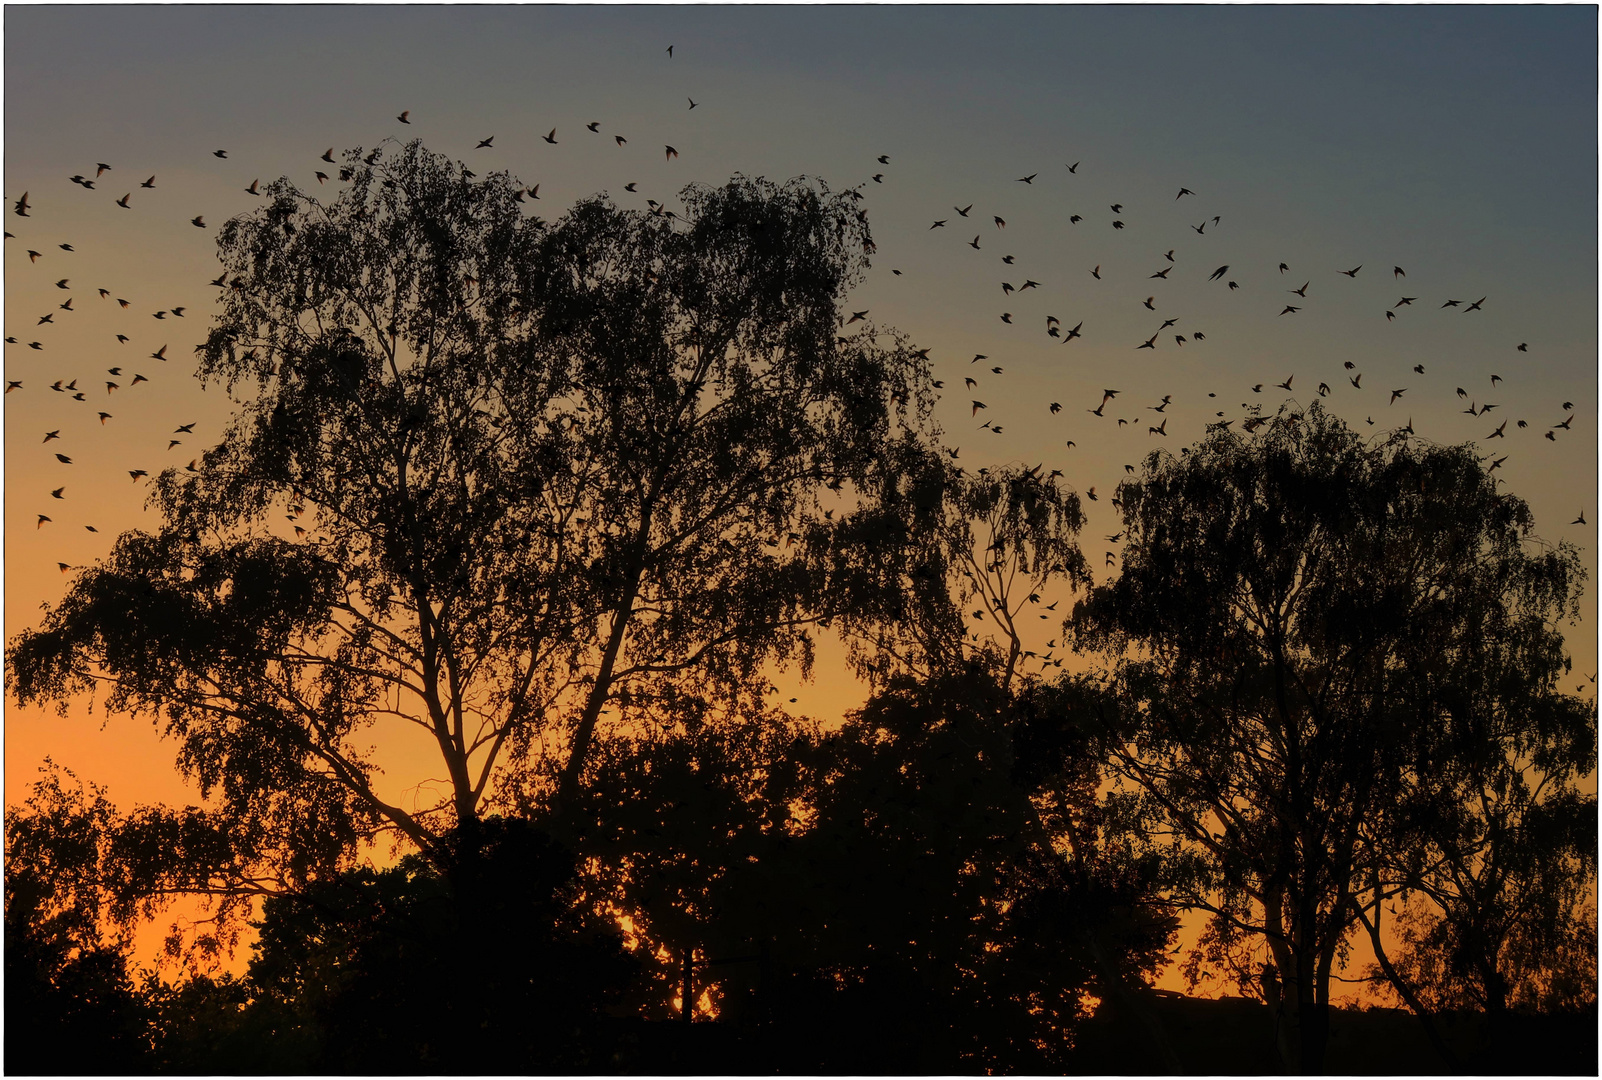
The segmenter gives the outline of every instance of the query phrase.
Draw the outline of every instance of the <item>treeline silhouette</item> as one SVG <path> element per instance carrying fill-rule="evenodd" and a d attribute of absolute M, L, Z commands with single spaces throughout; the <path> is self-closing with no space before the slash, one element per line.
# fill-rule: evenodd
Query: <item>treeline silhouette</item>
<path fill-rule="evenodd" d="M 1596 765 L 1595 706 L 1557 686 L 1570 669 L 1559 627 L 1579 612 L 1579 553 L 1536 543 L 1530 513 L 1466 447 L 1435 447 L 1406 431 L 1368 442 L 1320 407 L 1287 406 L 1247 434 L 1220 423 L 1177 456 L 1155 452 L 1114 496 L 1127 536 L 1122 567 L 1099 585 L 1079 548 L 1080 495 L 1043 466 L 964 469 L 933 427 L 929 352 L 841 307 L 873 244 L 851 192 L 749 179 L 685 191 L 683 219 L 586 200 L 553 224 L 524 216 L 520 187 L 503 174 L 481 177 L 416 145 L 346 156 L 345 187 L 327 204 L 278 180 L 261 207 L 220 229 L 224 292 L 199 373 L 238 396 L 234 422 L 216 448 L 154 484 L 161 527 L 126 533 L 8 653 L 13 698 L 159 716 L 205 806 L 118 808 L 54 770 L 6 815 L 7 1070 L 16 1072 L 927 1073 L 1199 1070 L 1217 1064 L 1150 980 L 1172 954 L 1180 910 L 1211 913 L 1186 973 L 1261 1001 L 1252 1045 L 1290 1072 L 1343 1061 L 1330 987 L 1355 934 L 1376 950 L 1370 985 L 1404 1003 L 1442 1068 L 1528 1065 L 1527 1018 L 1543 1016 L 1564 1054 L 1591 1055 L 1574 1018 L 1595 1007 L 1595 798 L 1580 789 Z M 769 678 L 778 665 L 812 675 L 819 636 L 837 635 L 869 701 L 835 726 L 789 715 Z M 400 806 L 382 795 L 370 747 L 402 732 L 437 746 L 445 795 Z M 129 971 L 128 934 L 182 896 L 206 907 L 167 941 L 177 981 Z M 249 922 L 258 932 L 244 976 L 215 973 Z M 1044 652 L 1022 626 L 1051 627 Z"/>

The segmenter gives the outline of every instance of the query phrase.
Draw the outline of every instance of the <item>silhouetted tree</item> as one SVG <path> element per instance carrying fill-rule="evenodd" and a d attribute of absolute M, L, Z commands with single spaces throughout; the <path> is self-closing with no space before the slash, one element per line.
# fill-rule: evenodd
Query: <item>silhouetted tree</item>
<path fill-rule="evenodd" d="M 1418 846 L 1382 870 L 1361 917 L 1377 956 L 1373 977 L 1387 982 L 1393 994 L 1417 1010 L 1484 1012 L 1493 1067 L 1518 1070 L 1521 1048 L 1508 1034 L 1508 1012 L 1573 1012 L 1596 1003 L 1596 797 L 1577 792 L 1575 780 L 1592 772 L 1595 764 L 1595 713 L 1577 698 L 1554 694 L 1551 701 L 1534 703 L 1534 714 L 1510 710 L 1491 720 L 1514 719 L 1516 738 L 1485 739 L 1484 753 L 1463 755 L 1471 764 L 1445 756 L 1435 759 L 1442 768 L 1419 776 L 1434 806 L 1412 811 Z M 1382 931 L 1387 911 L 1401 950 L 1387 952 Z"/>
<path fill-rule="evenodd" d="M 1503 493 L 1468 447 L 1435 447 L 1399 434 L 1371 446 L 1316 405 L 1303 415 L 1283 411 L 1253 438 L 1218 426 L 1186 455 L 1150 455 L 1142 475 L 1119 488 L 1128 542 L 1121 574 L 1077 606 L 1072 623 L 1080 643 L 1104 651 L 1113 665 L 1117 708 L 1105 713 L 1108 765 L 1125 786 L 1127 826 L 1166 856 L 1175 900 L 1214 913 L 1192 973 L 1204 959 L 1233 963 L 1237 980 L 1263 994 L 1278 1014 L 1286 1068 L 1319 1071 L 1328 1035 L 1329 982 L 1335 964 L 1389 867 L 1428 856 L 1402 811 L 1418 804 L 1423 776 L 1466 776 L 1516 743 L 1484 728 L 1490 720 L 1521 729 L 1528 749 L 1574 739 L 1573 718 L 1547 725 L 1567 708 L 1557 698 L 1552 676 L 1563 667 L 1556 620 L 1575 614 L 1582 572 L 1573 547 L 1531 548 L 1531 516 L 1524 502 Z M 1256 965 L 1264 945 L 1272 964 Z M 1483 665 L 1498 656 L 1493 678 Z"/>
<path fill-rule="evenodd" d="M 927 456 L 930 391 L 925 356 L 871 327 L 844 337 L 839 302 L 864 269 L 869 229 L 851 200 L 818 184 L 743 179 L 684 191 L 684 217 L 623 211 L 597 196 L 550 224 L 525 216 L 519 186 L 503 173 L 481 178 L 413 143 L 389 155 L 349 153 L 339 194 L 326 204 L 280 179 L 260 210 L 229 221 L 218 237 L 227 284 L 199 365 L 203 378 L 237 396 L 234 423 L 192 471 L 168 470 L 155 487 L 161 530 L 124 534 L 106 561 L 80 573 L 40 627 L 13 640 L 6 677 L 17 700 L 60 702 L 95 692 L 108 710 L 161 714 L 185 772 L 217 800 L 212 832 L 233 846 L 192 884 L 216 891 L 285 893 L 340 870 L 363 843 L 393 832 L 442 866 L 444 838 L 492 805 L 528 813 L 578 796 L 598 731 L 649 710 L 757 707 L 770 663 L 811 664 L 811 624 L 845 613 L 823 557 L 839 524 L 825 506 L 878 502 L 901 488 L 900 463 Z M 409 810 L 374 789 L 373 742 L 418 729 L 434 742 L 449 789 L 436 804 Z"/>
<path fill-rule="evenodd" d="M 129 973 L 125 940 L 106 935 L 115 929 L 108 895 L 98 882 L 104 851 L 117 816 L 101 790 L 77 784 L 69 772 L 51 766 L 20 806 L 7 809 L 5 837 L 5 1071 L 14 1074 L 101 1074 L 145 1071 L 150 1065 L 150 1016 Z"/>
<path fill-rule="evenodd" d="M 904 482 L 842 523 L 828 555 L 832 588 L 855 599 L 842 617 L 858 671 L 879 687 L 898 673 L 929 681 L 969 671 L 977 662 L 1007 691 L 1058 661 L 1026 649 L 1019 624 L 1052 581 L 1083 586 L 1090 578 L 1076 539 L 1085 521 L 1078 494 L 1041 469 L 1009 465 L 970 473 L 939 453 L 921 447 L 895 469 Z"/>
<path fill-rule="evenodd" d="M 1094 873 L 1067 873 L 1031 801 L 1094 800 L 1096 769 L 1086 741 L 1040 753 L 1027 769 L 1013 753 L 1019 706 L 978 663 L 925 683 L 900 675 L 836 730 L 771 723 L 760 737 L 756 725 L 706 725 L 694 731 L 604 745 L 583 808 L 601 887 L 658 955 L 655 1014 L 666 1018 L 686 951 L 695 950 L 697 999 L 704 988 L 720 1023 L 744 1033 L 749 1055 L 741 1071 L 930 1072 L 1061 1069 L 1103 976 L 1100 961 L 1086 945 L 1084 927 L 1097 927 L 1111 962 L 1136 979 L 1158 967 L 1174 920 L 1148 904 L 1151 882 L 1087 859 Z M 1089 780 L 1086 792 L 1062 780 L 1071 771 Z M 1081 814 L 1080 833 L 1097 832 Z"/>

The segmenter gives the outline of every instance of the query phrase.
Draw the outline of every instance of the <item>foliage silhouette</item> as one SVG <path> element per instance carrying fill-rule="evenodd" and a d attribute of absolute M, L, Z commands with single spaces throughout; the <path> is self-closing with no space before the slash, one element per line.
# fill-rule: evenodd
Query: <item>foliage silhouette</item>
<path fill-rule="evenodd" d="M 1080 752 L 1032 775 L 1016 768 L 1011 744 L 1020 708 L 981 666 L 925 683 L 901 675 L 837 730 L 807 733 L 776 727 L 760 739 L 749 724 L 608 748 L 585 810 L 595 864 L 605 868 L 607 894 L 660 956 L 658 1001 L 668 997 L 685 950 L 697 949 L 718 1020 L 748 1034 L 751 1072 L 943 1072 L 1061 1070 L 1102 974 L 1079 931 L 1099 924 L 1118 964 L 1133 977 L 1158 966 L 1174 920 L 1147 903 L 1151 877 L 1065 874 L 1030 803 L 1060 783 L 1066 760 L 1093 779 L 1095 767 Z"/>
<path fill-rule="evenodd" d="M 1414 881 L 1428 850 L 1415 825 L 1436 778 L 1469 775 L 1518 743 L 1539 761 L 1594 736 L 1594 717 L 1556 691 L 1555 675 L 1566 667 L 1555 622 L 1575 613 L 1582 572 L 1573 547 L 1531 549 L 1531 517 L 1524 502 L 1503 494 L 1468 447 L 1438 448 L 1399 434 L 1371 446 L 1316 405 L 1303 415 L 1284 411 L 1253 438 L 1218 427 L 1187 455 L 1148 457 L 1143 475 L 1119 489 L 1129 542 L 1121 575 L 1077 605 L 1072 621 L 1080 644 L 1104 651 L 1116 671 L 1105 712 L 1105 750 L 1112 772 L 1123 782 L 1126 835 L 1165 854 L 1175 901 L 1214 912 L 1208 931 L 1188 964 L 1193 978 L 1210 963 L 1268 1000 L 1278 1014 L 1283 1063 L 1288 1070 L 1319 1071 L 1327 1039 L 1330 976 L 1364 910 L 1410 882 L 1392 875 L 1402 865 Z"/>
<path fill-rule="evenodd" d="M 518 186 L 503 173 L 480 178 L 413 143 L 389 155 L 347 153 L 349 183 L 326 205 L 280 179 L 262 209 L 226 223 L 218 241 L 229 284 L 201 358 L 201 375 L 238 396 L 235 422 L 194 474 L 169 469 L 156 485 L 161 531 L 123 535 L 106 562 L 81 573 L 41 626 L 14 639 L 6 677 L 18 701 L 58 701 L 93 690 L 109 710 L 158 713 L 179 745 L 179 766 L 219 803 L 218 834 L 231 842 L 216 889 L 275 894 L 336 872 L 366 842 L 396 834 L 433 860 L 450 830 L 491 808 L 539 813 L 580 792 L 597 731 L 680 710 L 755 707 L 771 662 L 811 663 L 810 625 L 868 604 L 870 588 L 831 589 L 826 557 L 842 524 L 824 504 L 870 505 L 899 490 L 901 465 L 930 455 L 928 360 L 894 335 L 840 335 L 840 300 L 865 267 L 866 217 L 820 184 L 742 179 L 684 191 L 688 223 L 586 199 L 554 224 L 522 216 Z M 412 727 L 435 743 L 450 789 L 436 804 L 408 810 L 376 791 L 370 745 Z M 281 513 L 310 526 L 302 540 L 282 539 Z"/>
<path fill-rule="evenodd" d="M 98 884 L 103 848 L 117 816 L 101 790 L 78 784 L 67 770 L 50 767 L 22 806 L 6 814 L 5 934 L 6 1072 L 28 1074 L 92 1074 L 142 1071 L 148 1065 L 147 1012 L 127 969 L 124 941 L 109 938 L 108 894 Z"/>
<path fill-rule="evenodd" d="M 352 871 L 296 896 L 267 900 L 249 976 L 258 1004 L 294 1011 L 314 1031 L 314 1072 L 607 1072 L 599 1031 L 634 970 L 615 925 L 598 919 L 575 878 L 572 856 L 526 823 L 491 816 L 450 835 L 450 872 L 444 875 L 413 855 L 387 871 Z"/>

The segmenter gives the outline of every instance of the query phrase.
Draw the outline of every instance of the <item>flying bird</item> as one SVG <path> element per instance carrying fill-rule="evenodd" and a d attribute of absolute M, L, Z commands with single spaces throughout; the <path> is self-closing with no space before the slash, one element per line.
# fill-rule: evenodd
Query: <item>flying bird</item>
<path fill-rule="evenodd" d="M 410 124 L 409 115 L 409 110 L 404 110 L 395 118 L 401 123 L 406 124 Z"/>
<path fill-rule="evenodd" d="M 553 128 L 547 135 L 541 136 L 542 140 L 553 145 L 557 144 L 557 141 L 555 137 L 556 132 L 556 128 Z"/>
<path fill-rule="evenodd" d="M 196 227 L 203 228 L 206 226 L 202 215 L 197 215 L 195 218 L 191 219 L 191 224 Z"/>
<path fill-rule="evenodd" d="M 1176 201 L 1180 198 L 1186 195 L 1194 195 L 1195 193 L 1188 188 L 1182 187 L 1176 196 Z"/>
<path fill-rule="evenodd" d="M 679 152 L 675 148 L 670 145 L 665 145 L 665 160 L 675 159 L 679 156 Z"/>
<path fill-rule="evenodd" d="M 1358 272 L 1362 267 L 1362 263 L 1350 270 L 1344 270 L 1339 272 L 1345 275 L 1354 278 Z"/>
<path fill-rule="evenodd" d="M 1227 264 L 1220 267 L 1211 274 L 1208 280 L 1215 281 L 1223 277 L 1229 269 L 1229 265 Z"/>
<path fill-rule="evenodd" d="M 1404 394 L 1407 388 L 1400 389 L 1394 389 L 1391 393 L 1390 401 L 1387 404 L 1392 404 Z"/>

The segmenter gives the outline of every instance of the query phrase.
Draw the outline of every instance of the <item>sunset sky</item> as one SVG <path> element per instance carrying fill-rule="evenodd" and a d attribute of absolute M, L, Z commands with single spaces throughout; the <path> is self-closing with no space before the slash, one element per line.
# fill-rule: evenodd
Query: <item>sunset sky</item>
<path fill-rule="evenodd" d="M 5 634 L 31 626 L 69 582 L 56 564 L 88 565 L 141 520 L 147 488 L 127 473 L 183 465 L 216 439 L 229 412 L 226 397 L 195 382 L 190 358 L 214 310 L 217 226 L 257 204 L 244 188 L 285 175 L 313 191 L 322 153 L 416 138 L 479 171 L 508 170 L 541 195 L 531 210 L 548 219 L 597 190 L 632 208 L 735 175 L 818 176 L 834 188 L 861 187 L 878 248 L 870 275 L 846 304 L 929 348 L 945 390 L 937 418 L 965 466 L 1044 462 L 1082 491 L 1100 490 L 1080 543 L 1098 569 L 1120 524 L 1107 500 L 1126 470 L 1156 447 L 1176 453 L 1212 422 L 1317 399 L 1375 437 L 1410 421 L 1419 436 L 1507 458 L 1497 475 L 1533 506 L 1541 538 L 1580 544 L 1594 583 L 1597 469 L 1597 16 L 1594 7 L 871 7 L 7 7 L 4 14 L 6 175 L 6 378 L 24 383 L 5 397 Z M 105 719 L 85 703 L 64 719 L 7 706 L 5 779 L 13 801 L 46 755 L 107 787 L 118 804 L 187 797 L 148 720 Z M 835 674 L 826 655 L 794 709 L 828 717 L 861 702 L 863 688 Z M 1580 684 L 1595 669 L 1595 591 L 1568 637 Z M 420 783 L 433 763 L 390 747 L 386 780 L 398 790 Z M 1083 331 L 1068 345 L 1046 334 L 1047 314 Z M 1122 391 L 1101 417 L 1087 415 L 1107 388 Z M 49 388 L 75 379 L 85 402 Z M 1168 318 L 1153 350 L 1136 350 Z M 10 212 L 26 190 L 31 216 Z"/>

